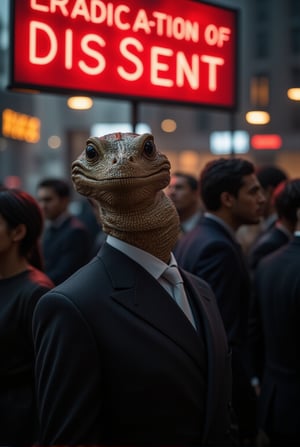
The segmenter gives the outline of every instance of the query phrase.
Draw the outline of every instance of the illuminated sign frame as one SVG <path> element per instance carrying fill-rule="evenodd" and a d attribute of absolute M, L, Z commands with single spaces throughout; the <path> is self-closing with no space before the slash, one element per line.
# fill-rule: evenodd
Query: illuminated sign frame
<path fill-rule="evenodd" d="M 11 51 L 10 88 L 21 88 L 60 93 L 67 93 L 146 101 L 198 105 L 234 110 L 237 105 L 237 40 L 238 10 L 192 0 L 116 0 L 112 1 L 92 0 L 13 0 L 11 11 Z"/>

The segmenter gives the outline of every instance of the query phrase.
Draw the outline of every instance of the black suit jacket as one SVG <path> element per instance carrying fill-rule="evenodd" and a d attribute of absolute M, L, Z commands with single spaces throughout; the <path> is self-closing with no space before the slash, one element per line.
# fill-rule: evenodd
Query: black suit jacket
<path fill-rule="evenodd" d="M 233 347 L 238 347 L 243 345 L 247 336 L 247 327 L 250 293 L 250 279 L 245 260 L 240 247 L 230 234 L 223 226 L 216 221 L 207 217 L 203 217 L 197 227 L 185 236 L 180 239 L 174 251 L 174 253 L 179 265 L 186 270 L 203 279 L 211 286 L 216 297 L 223 320 L 229 343 Z"/>
<path fill-rule="evenodd" d="M 259 265 L 255 277 L 255 288 L 259 311 L 263 339 L 258 340 L 258 345 L 265 345 L 265 362 L 261 394 L 259 403 L 260 409 L 260 424 L 268 431 L 291 435 L 300 437 L 300 358 L 299 354 L 300 324 L 300 236 L 294 238 L 291 242 L 263 259 Z"/>
<path fill-rule="evenodd" d="M 226 445 L 229 441 L 231 383 L 231 362 L 223 326 L 211 289 L 203 282 L 186 272 L 182 272 L 187 292 L 197 310 L 203 334 L 196 332 L 181 310 L 160 284 L 143 268 L 125 255 L 105 243 L 96 257 L 66 281 L 42 298 L 35 311 L 33 329 L 36 354 L 36 375 L 38 402 L 42 429 L 40 439 L 41 445 L 68 444 L 158 445 Z"/>
<path fill-rule="evenodd" d="M 274 226 L 258 238 L 258 239 L 250 250 L 248 257 L 249 261 L 249 265 L 252 270 L 255 270 L 257 266 L 261 259 L 270 253 L 278 249 L 284 245 L 289 242 L 289 238 L 287 234 L 279 228 Z"/>
<path fill-rule="evenodd" d="M 177 245 L 174 253 L 180 266 L 190 272 L 205 280 L 211 287 L 216 297 L 227 335 L 229 344 L 232 350 L 233 398 L 233 405 L 236 412 L 240 431 L 240 440 L 254 438 L 256 430 L 256 399 L 254 391 L 250 384 L 250 372 L 248 348 L 248 324 L 250 301 L 250 275 L 241 248 L 223 225 L 213 219 L 204 216 L 198 226 L 192 231 L 181 239 Z"/>
<path fill-rule="evenodd" d="M 70 216 L 57 228 L 50 227 L 46 229 L 42 239 L 42 248 L 45 264 L 45 272 L 55 284 L 59 284 L 91 259 L 90 253 L 91 247 L 91 240 L 88 231 L 79 219 L 73 216 Z"/>

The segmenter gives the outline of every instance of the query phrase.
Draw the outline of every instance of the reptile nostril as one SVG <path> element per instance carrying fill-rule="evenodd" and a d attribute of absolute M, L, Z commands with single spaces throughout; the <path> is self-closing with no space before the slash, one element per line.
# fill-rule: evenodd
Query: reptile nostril
<path fill-rule="evenodd" d="M 112 160 L 112 164 L 116 164 L 117 163 L 117 159 L 115 158 Z"/>
<path fill-rule="evenodd" d="M 134 159 L 131 155 L 129 158 L 130 163 L 131 162 L 135 161 L 134 160 Z"/>

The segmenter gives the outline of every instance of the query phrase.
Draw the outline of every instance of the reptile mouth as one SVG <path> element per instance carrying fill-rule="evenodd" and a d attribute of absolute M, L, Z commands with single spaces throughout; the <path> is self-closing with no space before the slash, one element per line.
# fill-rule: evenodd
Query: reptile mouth
<path fill-rule="evenodd" d="M 89 181 L 92 182 L 99 183 L 106 182 L 116 182 L 126 180 L 128 181 L 133 180 L 133 181 L 138 180 L 144 180 L 148 178 L 153 177 L 160 175 L 164 173 L 168 175 L 170 175 L 170 169 L 169 165 L 164 165 L 166 166 L 161 167 L 158 171 L 150 173 L 149 175 L 141 176 L 124 176 L 120 175 L 119 177 L 105 177 L 100 179 L 96 179 L 90 176 L 85 172 L 78 166 L 74 166 L 73 170 L 72 171 L 72 178 L 79 177 L 84 178 Z"/>

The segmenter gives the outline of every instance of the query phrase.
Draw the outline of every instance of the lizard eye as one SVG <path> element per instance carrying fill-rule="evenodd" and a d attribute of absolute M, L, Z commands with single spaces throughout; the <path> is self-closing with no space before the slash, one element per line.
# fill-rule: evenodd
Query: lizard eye
<path fill-rule="evenodd" d="M 155 155 L 156 151 L 155 145 L 154 144 L 152 140 L 147 140 L 144 144 L 144 150 L 143 148 L 144 154 L 147 158 L 151 158 Z"/>
<path fill-rule="evenodd" d="M 86 146 L 85 155 L 86 153 L 86 158 L 89 160 L 93 160 L 97 158 L 98 154 L 96 150 L 93 146 L 89 144 L 89 145 Z"/>

